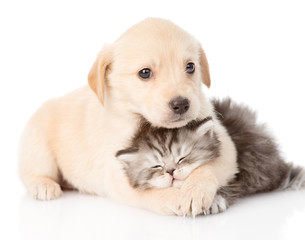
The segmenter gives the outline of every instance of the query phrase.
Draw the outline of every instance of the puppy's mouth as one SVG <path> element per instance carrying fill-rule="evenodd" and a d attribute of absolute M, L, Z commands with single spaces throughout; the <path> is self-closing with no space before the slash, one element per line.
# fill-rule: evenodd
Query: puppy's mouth
<path fill-rule="evenodd" d="M 177 116 L 169 120 L 163 121 L 163 124 L 161 125 L 167 126 L 165 127 L 172 128 L 181 127 L 185 125 L 192 120 L 194 120 L 188 116 L 180 115 L 178 116 Z"/>
<path fill-rule="evenodd" d="M 165 122 L 165 123 L 170 124 L 172 123 L 176 123 L 187 120 L 188 118 L 180 116 L 179 117 L 172 120 L 166 121 Z"/>
<path fill-rule="evenodd" d="M 181 114 L 179 113 L 173 113 L 173 111 L 168 111 L 171 109 L 167 109 L 166 113 L 162 108 L 163 111 L 157 112 L 158 111 L 153 111 L 152 110 L 153 114 L 144 114 L 142 115 L 146 121 L 150 122 L 152 126 L 156 127 L 169 128 L 179 128 L 184 126 L 190 122 L 198 117 L 198 113 L 197 113 L 196 109 L 190 109 L 186 112 Z"/>

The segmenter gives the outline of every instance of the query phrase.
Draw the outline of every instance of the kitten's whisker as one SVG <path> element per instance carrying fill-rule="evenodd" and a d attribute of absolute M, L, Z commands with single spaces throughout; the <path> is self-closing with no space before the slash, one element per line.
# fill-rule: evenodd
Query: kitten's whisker
<path fill-rule="evenodd" d="M 214 112 L 222 118 L 224 119 L 224 117 L 221 113 L 214 109 Z"/>

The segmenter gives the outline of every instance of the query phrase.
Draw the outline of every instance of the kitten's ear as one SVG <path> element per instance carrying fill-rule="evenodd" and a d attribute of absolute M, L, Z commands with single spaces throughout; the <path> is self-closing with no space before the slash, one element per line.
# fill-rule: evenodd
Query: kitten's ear
<path fill-rule="evenodd" d="M 138 148 L 128 148 L 130 149 L 126 149 L 118 151 L 116 154 L 117 159 L 121 161 L 125 167 L 129 166 L 130 163 L 134 160 L 135 160 L 136 156 L 137 151 L 138 153 Z"/>
<path fill-rule="evenodd" d="M 210 137 L 212 137 L 214 133 L 214 124 L 213 120 L 209 120 L 207 121 L 202 124 L 196 129 L 196 133 L 200 136 L 204 136 L 205 134 L 209 134 Z"/>

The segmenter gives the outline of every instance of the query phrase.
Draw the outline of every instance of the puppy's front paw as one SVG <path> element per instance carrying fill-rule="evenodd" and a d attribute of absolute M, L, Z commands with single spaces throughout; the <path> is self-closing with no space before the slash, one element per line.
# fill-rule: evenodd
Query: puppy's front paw
<path fill-rule="evenodd" d="M 206 214 L 215 214 L 223 212 L 229 207 L 226 199 L 220 195 L 217 194 L 214 199 L 210 208 L 207 212 L 206 210 Z"/>
<path fill-rule="evenodd" d="M 207 211 L 211 206 L 217 189 L 214 185 L 214 184 L 207 181 L 208 182 L 203 182 L 191 183 L 185 182 L 181 189 L 181 204 L 180 209 L 183 215 L 186 216 L 192 216 L 194 217 L 202 213 L 206 213 Z"/>
<path fill-rule="evenodd" d="M 62 194 L 62 189 L 61 191 L 60 185 L 51 179 L 46 177 L 37 177 L 31 184 L 31 185 L 29 188 L 29 190 L 32 195 L 35 199 L 42 200 L 50 200 L 55 199 L 61 196 Z"/>
<path fill-rule="evenodd" d="M 149 189 L 142 191 L 138 192 L 145 198 L 142 198 L 140 202 L 144 207 L 145 208 L 159 213 L 163 215 L 182 215 L 182 214 L 179 208 L 180 192 L 181 191 L 177 188 L 169 187 L 171 188 L 159 188 L 161 189 L 155 188 Z"/>
<path fill-rule="evenodd" d="M 164 207 L 162 210 L 162 214 L 169 215 L 176 215 L 181 216 L 182 214 L 182 213 L 179 207 L 180 191 L 179 189 L 175 188 L 168 188 L 166 194 L 162 195 L 163 200 L 161 201 L 165 203 Z"/>

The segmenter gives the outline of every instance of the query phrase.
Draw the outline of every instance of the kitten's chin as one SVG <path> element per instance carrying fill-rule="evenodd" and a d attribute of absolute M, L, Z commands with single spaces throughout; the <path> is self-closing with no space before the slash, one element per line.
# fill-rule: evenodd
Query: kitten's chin
<path fill-rule="evenodd" d="M 164 188 L 171 187 L 173 182 L 172 180 L 174 179 L 168 174 L 164 174 L 166 175 L 162 175 L 158 177 L 150 179 L 149 181 L 148 179 L 148 183 L 151 187 L 160 188 Z"/>
<path fill-rule="evenodd" d="M 181 180 L 175 179 L 172 184 L 173 187 L 177 188 L 181 188 L 181 187 L 183 183 L 183 181 Z"/>

